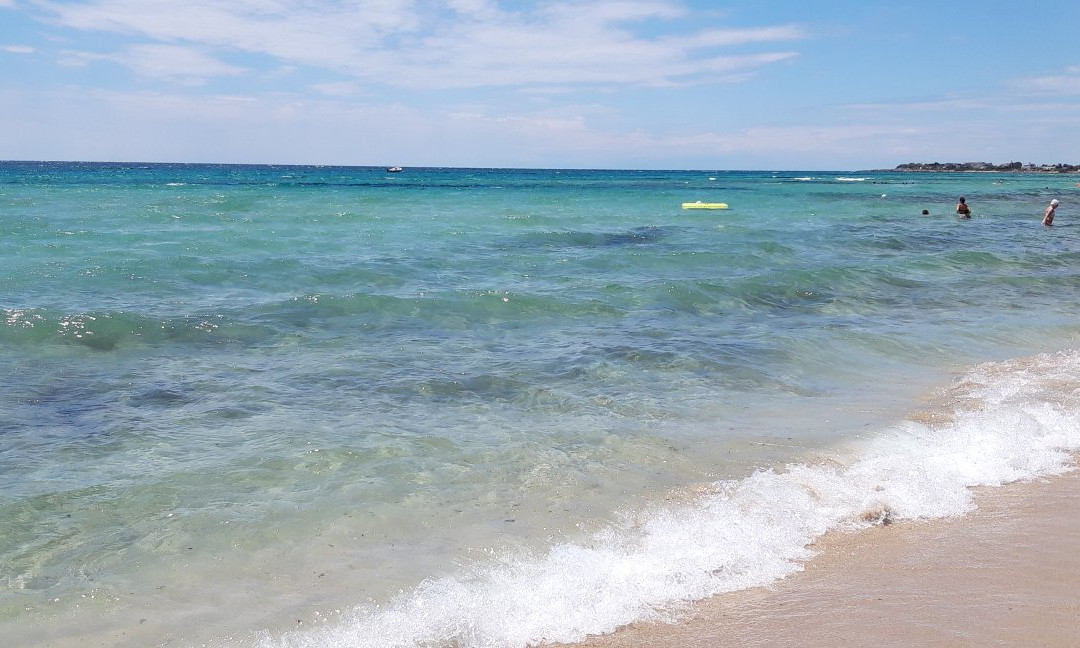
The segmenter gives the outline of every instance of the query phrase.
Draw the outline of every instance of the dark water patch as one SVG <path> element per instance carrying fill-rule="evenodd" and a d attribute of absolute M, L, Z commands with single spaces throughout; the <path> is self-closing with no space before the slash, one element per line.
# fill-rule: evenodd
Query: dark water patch
<path fill-rule="evenodd" d="M 466 401 L 468 397 L 479 402 L 508 402 L 513 401 L 530 389 L 530 384 L 516 378 L 495 373 L 480 373 L 456 378 L 445 377 L 410 380 L 404 385 L 398 385 L 398 389 L 404 387 L 424 399 L 443 400 L 456 404 Z"/>
<path fill-rule="evenodd" d="M 944 255 L 944 262 L 958 269 L 967 270 L 999 271 L 1004 268 L 1012 267 L 1014 264 L 1013 260 L 988 251 L 965 249 L 967 250 L 957 250 Z"/>
<path fill-rule="evenodd" d="M 882 272 L 878 274 L 877 280 L 885 286 L 897 289 L 902 293 L 908 291 L 921 291 L 930 287 L 930 283 L 926 281 L 891 272 Z"/>
<path fill-rule="evenodd" d="M 171 346 L 199 348 L 247 347 L 274 344 L 285 336 L 312 334 L 316 340 L 325 336 L 358 335 L 374 332 L 398 333 L 427 329 L 469 329 L 474 326 L 516 322 L 524 325 L 538 318 L 618 318 L 623 312 L 619 307 L 592 297 L 487 290 L 461 291 L 452 290 L 414 296 L 359 293 L 342 295 L 315 294 L 258 303 L 220 306 L 216 313 L 183 315 L 142 313 L 122 310 L 64 313 L 45 308 L 0 310 L 0 342 L 20 347 L 84 348 L 96 352 L 114 352 Z"/>
<path fill-rule="evenodd" d="M 796 249 L 789 245 L 773 240 L 764 240 L 762 241 L 750 241 L 746 243 L 748 248 L 764 255 L 773 256 L 793 256 Z"/>
<path fill-rule="evenodd" d="M 179 407 L 193 402 L 195 398 L 189 393 L 177 388 L 151 388 L 133 395 L 127 399 L 128 406 L 137 407 L 146 407 L 160 409 Z"/>
<path fill-rule="evenodd" d="M 522 294 L 505 291 L 480 290 L 435 292 L 416 297 L 370 294 L 334 295 L 309 295 L 259 307 L 251 317 L 267 325 L 301 329 L 320 327 L 345 331 L 397 330 L 408 331 L 416 327 L 458 328 L 503 322 L 527 322 L 536 317 L 550 318 L 605 318 L 618 317 L 622 311 L 617 307 L 589 298 L 572 299 L 560 294 Z M 342 319 L 350 320 L 348 326 L 340 327 Z"/>
<path fill-rule="evenodd" d="M 226 420 L 238 420 L 250 418 L 256 416 L 269 408 L 265 407 L 258 408 L 229 406 L 227 407 L 220 407 L 212 410 L 211 413 L 214 417 Z"/>
<path fill-rule="evenodd" d="M 836 301 L 837 284 L 823 279 L 819 276 L 804 276 L 792 277 L 791 283 L 771 277 L 757 277 L 736 282 L 733 287 L 733 296 L 752 311 L 781 312 L 811 312 Z"/>
<path fill-rule="evenodd" d="M 906 237 L 891 235 L 879 235 L 860 239 L 858 243 L 860 247 L 868 248 L 880 251 L 893 252 L 901 252 L 913 250 L 918 248 L 917 244 Z"/>
<path fill-rule="evenodd" d="M 8 380 L 6 387 L 9 405 L 5 414 L 11 441 L 11 448 L 40 447 L 48 449 L 49 455 L 31 451 L 26 462 L 17 469 L 24 469 L 31 463 L 46 464 L 58 460 L 66 452 L 82 453 L 90 446 L 109 446 L 112 442 L 110 435 L 114 425 L 109 416 L 114 404 L 114 394 L 95 385 L 90 375 L 73 375 L 56 372 L 43 376 L 38 372 L 21 371 Z"/>
<path fill-rule="evenodd" d="M 593 377 L 598 366 L 609 366 L 602 374 L 615 369 L 619 373 L 629 371 L 649 382 L 659 379 L 705 381 L 711 385 L 739 391 L 781 386 L 785 382 L 777 377 L 783 373 L 772 370 L 792 361 L 788 354 L 776 340 L 751 335 L 744 331 L 739 335 L 727 335 L 720 329 L 712 338 L 701 338 L 696 336 L 642 328 L 635 333 L 622 335 L 626 343 L 590 347 L 582 351 L 581 358 L 590 368 L 588 374 Z"/>
<path fill-rule="evenodd" d="M 583 231 L 537 232 L 524 235 L 517 238 L 509 247 L 536 248 L 596 248 L 634 246 L 644 246 L 661 242 L 675 233 L 679 228 L 667 226 L 645 226 L 618 232 L 591 232 Z"/>
<path fill-rule="evenodd" d="M 69 383 L 65 386 L 57 385 L 43 386 L 30 395 L 25 397 L 24 403 L 40 413 L 45 413 L 44 420 L 63 423 L 77 423 L 104 412 L 109 406 L 108 396 L 83 387 Z"/>

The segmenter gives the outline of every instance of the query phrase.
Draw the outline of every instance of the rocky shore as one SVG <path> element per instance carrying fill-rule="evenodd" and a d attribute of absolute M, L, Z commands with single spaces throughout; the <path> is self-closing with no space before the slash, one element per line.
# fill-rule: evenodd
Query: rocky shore
<path fill-rule="evenodd" d="M 1080 165 L 1062 164 L 1038 164 L 1014 162 L 998 165 L 984 162 L 947 163 L 933 162 L 935 163 L 907 163 L 898 165 L 894 170 L 901 171 L 928 171 L 961 172 L 973 171 L 986 172 L 1046 173 L 1080 173 Z"/>

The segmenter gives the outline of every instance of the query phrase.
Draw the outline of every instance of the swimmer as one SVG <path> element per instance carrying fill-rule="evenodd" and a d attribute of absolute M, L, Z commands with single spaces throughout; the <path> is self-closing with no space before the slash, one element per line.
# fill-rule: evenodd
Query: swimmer
<path fill-rule="evenodd" d="M 956 208 L 956 212 L 961 219 L 971 219 L 971 211 L 969 207 L 966 202 L 966 197 L 960 197 Z"/>
<path fill-rule="evenodd" d="M 1059 201 L 1056 199 L 1052 199 L 1045 211 L 1042 223 L 1045 226 L 1052 226 L 1057 206 L 1059 205 Z"/>

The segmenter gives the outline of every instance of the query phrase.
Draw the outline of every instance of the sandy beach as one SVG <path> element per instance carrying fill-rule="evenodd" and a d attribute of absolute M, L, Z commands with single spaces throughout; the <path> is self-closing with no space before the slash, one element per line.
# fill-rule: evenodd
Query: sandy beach
<path fill-rule="evenodd" d="M 832 533 L 814 546 L 820 553 L 802 572 L 770 587 L 722 595 L 697 604 L 677 624 L 639 624 L 585 643 L 588 648 L 758 646 L 836 647 L 841 646 L 1036 646 L 1062 648 L 1080 645 L 1080 557 L 1075 548 L 1080 535 L 1080 473 L 1034 482 L 978 490 L 978 511 L 961 518 L 935 521 L 901 522 L 858 533 Z"/>

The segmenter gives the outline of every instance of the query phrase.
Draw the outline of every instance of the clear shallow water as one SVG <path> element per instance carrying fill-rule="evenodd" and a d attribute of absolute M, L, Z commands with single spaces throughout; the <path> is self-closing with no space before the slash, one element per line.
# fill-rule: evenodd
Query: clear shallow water
<path fill-rule="evenodd" d="M 1070 177 L 974 174 L 568 171 L 349 168 L 3 163 L 0 168 L 2 294 L 0 420 L 0 631 L 27 644 L 94 638 L 116 645 L 388 645 L 523 646 L 543 640 L 571 641 L 707 594 L 767 582 L 795 569 L 807 543 L 825 529 L 893 515 L 950 515 L 967 510 L 966 487 L 1053 472 L 1078 445 L 1073 401 L 1080 231 L 1070 223 Z M 929 424 L 906 420 L 928 393 L 954 383 L 963 377 Z M 1064 200 L 1054 229 L 1039 226 L 1042 209 L 1052 196 Z M 681 210 L 681 201 L 728 201 L 728 211 Z M 976 218 L 964 223 L 951 216 L 958 195 L 966 195 Z"/>

